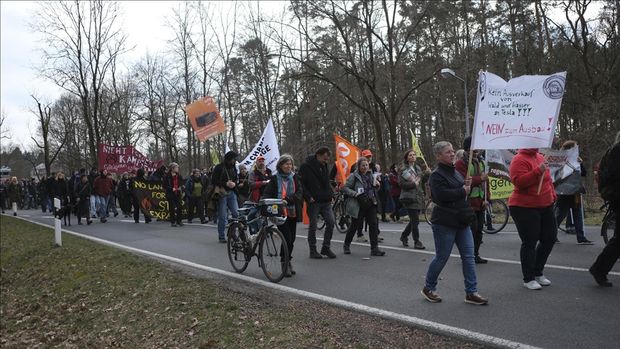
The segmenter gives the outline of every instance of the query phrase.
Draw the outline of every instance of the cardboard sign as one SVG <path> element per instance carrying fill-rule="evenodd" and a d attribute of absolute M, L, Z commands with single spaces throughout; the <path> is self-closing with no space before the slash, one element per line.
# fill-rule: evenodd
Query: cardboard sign
<path fill-rule="evenodd" d="M 185 107 L 185 111 L 198 139 L 202 142 L 217 135 L 226 131 L 225 124 L 218 110 L 214 98 L 207 96 L 195 101 Z"/>

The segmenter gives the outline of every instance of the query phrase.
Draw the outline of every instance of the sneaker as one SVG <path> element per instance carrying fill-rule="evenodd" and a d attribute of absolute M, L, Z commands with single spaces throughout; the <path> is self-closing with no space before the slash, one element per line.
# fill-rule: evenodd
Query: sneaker
<path fill-rule="evenodd" d="M 477 293 L 469 293 L 471 294 L 466 294 L 465 301 L 466 303 L 478 305 L 484 305 L 488 304 L 488 299 L 485 298 L 481 296 Z"/>
<path fill-rule="evenodd" d="M 188 224 L 192 224 L 192 220 L 188 220 Z"/>
<path fill-rule="evenodd" d="M 116 212 L 114 213 L 114 217 L 116 217 L 120 214 L 117 212 Z"/>
<path fill-rule="evenodd" d="M 475 264 L 487 264 L 488 262 L 489 261 L 479 256 L 475 256 Z"/>
<path fill-rule="evenodd" d="M 285 271 L 284 276 L 287 277 L 292 277 L 293 275 L 292 271 L 291 270 L 290 266 L 285 266 L 284 264 L 286 263 L 282 262 L 282 266 Z"/>
<path fill-rule="evenodd" d="M 323 257 L 322 255 L 317 252 L 315 248 L 311 248 L 310 251 L 310 258 L 313 259 L 322 259 Z"/>
<path fill-rule="evenodd" d="M 596 272 L 591 266 L 589 269 L 590 274 L 592 275 L 599 286 L 606 287 L 611 287 L 614 285 L 610 282 L 609 282 L 606 276 Z"/>
<path fill-rule="evenodd" d="M 384 240 L 384 238 L 380 236 L 378 236 L 377 239 L 379 242 L 383 242 Z"/>
<path fill-rule="evenodd" d="M 108 220 L 104 218 L 100 220 L 102 224 L 103 223 L 106 223 L 107 221 Z"/>
<path fill-rule="evenodd" d="M 343 253 L 346 254 L 351 254 L 350 247 L 349 245 L 344 245 L 343 248 Z"/>
<path fill-rule="evenodd" d="M 592 245 L 595 243 L 591 241 L 590 241 L 586 239 L 585 240 L 579 241 L 576 243 L 579 245 Z"/>
<path fill-rule="evenodd" d="M 176 227 L 176 224 L 175 223 L 171 223 L 171 227 Z"/>
<path fill-rule="evenodd" d="M 403 246 L 406 247 L 408 247 L 409 246 L 407 237 L 401 237 L 400 240 L 401 241 Z"/>
<path fill-rule="evenodd" d="M 431 290 L 425 287 L 421 290 L 421 294 L 426 298 L 426 300 L 432 303 L 437 303 L 442 301 L 441 297 L 434 291 Z"/>
<path fill-rule="evenodd" d="M 322 247 L 320 254 L 325 256 L 330 259 L 332 259 L 336 258 L 336 256 L 331 250 L 329 247 L 324 247 L 326 246 Z"/>
<path fill-rule="evenodd" d="M 296 271 L 294 270 L 290 261 L 289 260 L 288 266 L 288 270 L 292 275 L 296 275 Z"/>
<path fill-rule="evenodd" d="M 179 222 L 178 221 L 177 226 L 181 227 L 185 225 L 181 222 Z"/>
<path fill-rule="evenodd" d="M 414 249 L 424 250 L 425 248 L 425 247 L 420 240 L 414 242 Z"/>
<path fill-rule="evenodd" d="M 531 281 L 522 283 L 524 284 L 522 285 L 530 290 L 538 290 L 542 289 L 542 286 L 535 280 L 533 280 Z"/>
<path fill-rule="evenodd" d="M 535 277 L 535 281 L 537 282 L 542 286 L 547 286 L 551 285 L 551 281 L 543 275 Z"/>
<path fill-rule="evenodd" d="M 219 238 L 219 243 L 227 243 L 227 240 L 225 238 L 221 238 L 220 240 Z"/>
<path fill-rule="evenodd" d="M 357 242 L 364 242 L 362 243 L 368 242 L 368 239 L 363 235 L 359 236 L 356 239 Z"/>

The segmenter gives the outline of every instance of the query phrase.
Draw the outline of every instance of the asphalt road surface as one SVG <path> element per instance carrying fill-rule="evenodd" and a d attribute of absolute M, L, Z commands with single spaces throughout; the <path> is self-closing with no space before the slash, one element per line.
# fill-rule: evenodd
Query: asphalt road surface
<path fill-rule="evenodd" d="M 605 288 L 597 286 L 587 270 L 603 247 L 603 242 L 595 225 L 587 227 L 586 236 L 596 244 L 589 246 L 577 245 L 575 236 L 559 232 L 560 243 L 555 245 L 544 273 L 553 283 L 539 292 L 523 288 L 519 259 L 520 242 L 514 226 L 509 225 L 498 234 L 484 236 L 481 255 L 490 261 L 485 265 L 477 265 L 478 288 L 481 294 L 490 299 L 489 306 L 476 306 L 464 303 L 464 287 L 458 250 L 454 248 L 452 257 L 442 272 L 438 290 L 444 301 L 436 304 L 428 303 L 420 294 L 428 264 L 435 253 L 429 224 L 420 223 L 421 239 L 428 249 L 422 251 L 402 247 L 399 240 L 400 233 L 405 225 L 401 223 L 380 223 L 380 231 L 385 240 L 380 246 L 388 253 L 383 257 L 371 257 L 368 243 L 352 243 L 352 255 L 343 255 L 342 250 L 344 235 L 334 231 L 332 247 L 338 259 L 313 260 L 308 258 L 307 227 L 302 224 L 298 226 L 292 262 L 297 272 L 296 276 L 282 280 L 280 284 L 288 287 L 463 329 L 532 346 L 550 348 L 620 348 L 620 332 L 617 327 L 620 320 L 620 263 L 616 264 L 609 276 L 615 287 Z M 73 216 L 73 225 L 65 229 L 132 247 L 174 257 L 218 269 L 232 271 L 227 257 L 225 244 L 218 243 L 215 224 L 187 224 L 183 227 L 171 228 L 168 223 L 158 222 L 134 224 L 133 219 L 120 216 L 102 224 L 97 220 L 91 225 L 78 226 Z M 53 226 L 52 215 L 33 210 L 18 212 L 19 217 Z M 253 258 L 244 275 L 261 280 L 267 280 Z"/>

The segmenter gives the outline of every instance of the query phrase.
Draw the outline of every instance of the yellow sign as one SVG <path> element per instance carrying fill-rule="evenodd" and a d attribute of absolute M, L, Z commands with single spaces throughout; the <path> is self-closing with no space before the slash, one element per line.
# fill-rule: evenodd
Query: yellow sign
<path fill-rule="evenodd" d="M 489 177 L 490 199 L 506 199 L 510 196 L 514 189 L 513 184 L 508 180 L 495 177 Z"/>

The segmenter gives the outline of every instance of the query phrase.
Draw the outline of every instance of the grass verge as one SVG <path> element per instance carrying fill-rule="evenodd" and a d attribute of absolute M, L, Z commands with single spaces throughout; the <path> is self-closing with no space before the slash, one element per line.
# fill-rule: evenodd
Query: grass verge
<path fill-rule="evenodd" d="M 356 313 L 236 281 L 193 273 L 171 265 L 64 234 L 62 248 L 53 246 L 53 230 L 2 215 L 0 224 L 0 348 L 47 347 L 77 348 L 94 347 L 147 348 L 209 348 L 213 347 L 252 348 L 260 347 L 281 348 L 349 347 L 354 348 L 378 347 L 385 348 L 443 348 L 447 347 L 476 348 L 481 346 L 440 336 L 390 321 Z"/>

